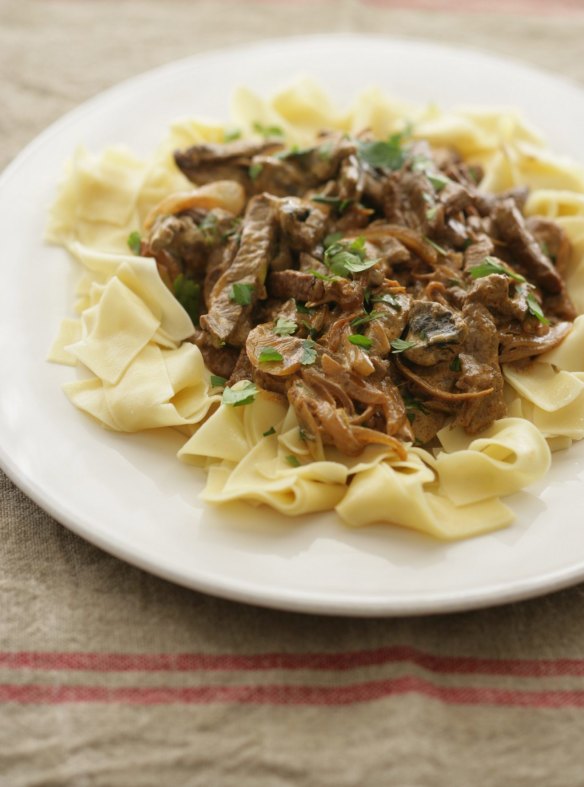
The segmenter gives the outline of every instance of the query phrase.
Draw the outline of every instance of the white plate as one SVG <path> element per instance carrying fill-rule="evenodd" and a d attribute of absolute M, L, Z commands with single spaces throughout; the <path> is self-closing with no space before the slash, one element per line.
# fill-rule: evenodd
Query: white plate
<path fill-rule="evenodd" d="M 235 505 L 220 509 L 200 506 L 196 498 L 204 483 L 202 473 L 175 460 L 180 437 L 157 434 L 131 436 L 107 433 L 73 408 L 59 388 L 75 371 L 45 363 L 46 352 L 62 316 L 70 314 L 77 271 L 62 250 L 46 247 L 41 240 L 47 212 L 64 162 L 80 142 L 96 151 L 122 141 L 141 153 L 151 152 L 173 117 L 196 114 L 225 118 L 232 87 L 242 82 L 264 93 L 281 86 L 300 71 L 313 75 L 343 104 L 372 83 L 412 101 L 433 100 L 443 105 L 470 102 L 520 107 L 546 133 L 555 149 L 584 159 L 584 93 L 577 87 L 524 65 L 471 51 L 450 49 L 423 43 L 354 36 L 323 36 L 270 42 L 208 54 L 175 63 L 129 81 L 93 99 L 49 128 L 13 162 L 0 180 L 0 358 L 0 463 L 13 480 L 36 502 L 73 531 L 124 560 L 183 585 L 228 598 L 300 611 L 360 615 L 429 613 L 478 607 L 540 594 L 584 579 L 584 517 L 579 506 L 584 490 L 584 444 L 556 456 L 546 481 L 509 499 L 518 519 L 508 530 L 465 542 L 445 545 L 410 532 L 379 526 L 351 532 L 331 514 L 288 520 L 269 510 Z"/>

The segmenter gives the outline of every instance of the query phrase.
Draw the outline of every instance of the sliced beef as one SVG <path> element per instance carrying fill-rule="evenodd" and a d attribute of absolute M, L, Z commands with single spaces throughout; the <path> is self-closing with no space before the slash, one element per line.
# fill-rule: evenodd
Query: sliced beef
<path fill-rule="evenodd" d="M 239 347 L 243 345 L 251 327 L 250 318 L 252 309 L 258 298 L 265 296 L 265 279 L 270 261 L 274 253 L 277 227 L 274 208 L 271 199 L 265 195 L 251 198 L 245 215 L 239 247 L 231 264 L 219 278 L 215 284 L 209 296 L 209 312 L 201 318 L 201 326 L 208 331 L 218 345 L 228 343 Z M 241 285 L 250 292 L 250 304 L 242 303 L 235 294 L 233 285 Z"/>
<path fill-rule="evenodd" d="M 273 138 L 259 142 L 249 141 L 239 141 L 223 144 L 197 144 L 184 151 L 176 151 L 174 157 L 177 166 L 189 180 L 199 185 L 217 180 L 234 180 L 249 188 L 250 183 L 249 168 L 255 155 L 267 154 L 279 150 L 283 147 L 282 140 Z"/>

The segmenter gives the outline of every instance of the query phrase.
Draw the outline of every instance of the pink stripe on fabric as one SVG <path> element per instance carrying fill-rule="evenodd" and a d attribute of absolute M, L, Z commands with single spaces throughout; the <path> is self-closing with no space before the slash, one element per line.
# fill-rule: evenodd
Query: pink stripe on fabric
<path fill-rule="evenodd" d="M 94 703 L 147 705 L 233 703 L 284 706 L 308 705 L 315 706 L 335 706 L 374 701 L 412 693 L 448 704 L 519 707 L 545 709 L 576 707 L 584 707 L 584 691 L 528 691 L 479 687 L 451 687 L 437 686 L 415 677 L 406 676 L 397 679 L 359 683 L 347 686 L 323 687 L 296 685 L 222 685 L 177 688 L 167 687 L 137 687 L 61 686 L 0 684 L 0 702 L 9 703 L 47 705 L 70 703 Z"/>
<path fill-rule="evenodd" d="M 388 9 L 407 10 L 418 10 L 466 13 L 532 13 L 546 15 L 557 15 L 563 13 L 584 13 L 584 8 L 581 0 L 440 0 L 360 0 L 364 4 Z"/>
<path fill-rule="evenodd" d="M 401 663 L 411 663 L 433 673 L 530 677 L 584 676 L 584 659 L 483 659 L 479 658 L 435 655 L 405 646 L 366 650 L 329 653 L 307 653 L 217 654 L 188 653 L 166 654 L 91 652 L 42 652 L 38 651 L 0 652 L 0 668 L 108 672 L 184 672 L 207 671 L 263 671 L 272 669 L 287 670 L 311 670 L 344 671 L 362 667 Z"/>

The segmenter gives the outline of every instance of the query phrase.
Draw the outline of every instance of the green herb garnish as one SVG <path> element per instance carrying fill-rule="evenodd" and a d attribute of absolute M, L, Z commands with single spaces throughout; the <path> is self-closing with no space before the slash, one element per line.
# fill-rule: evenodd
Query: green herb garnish
<path fill-rule="evenodd" d="M 226 385 L 227 379 L 221 376 L 217 375 L 211 374 L 210 381 L 212 387 L 222 387 Z"/>
<path fill-rule="evenodd" d="M 393 170 L 397 170 L 401 168 L 405 162 L 406 156 L 402 146 L 405 138 L 411 132 L 405 131 L 391 135 L 387 141 L 381 141 L 359 142 L 357 153 L 360 160 L 373 168 L 384 168 Z"/>
<path fill-rule="evenodd" d="M 392 352 L 395 354 L 403 352 L 415 346 L 416 346 L 417 342 L 400 339 L 396 339 L 391 342 Z"/>
<path fill-rule="evenodd" d="M 296 322 L 287 318 L 279 316 L 277 319 L 275 327 L 272 330 L 272 332 L 280 336 L 284 336 L 291 335 L 295 333 L 298 327 Z"/>
<path fill-rule="evenodd" d="M 397 299 L 393 294 L 389 293 L 385 293 L 378 296 L 374 296 L 370 299 L 372 303 L 382 302 L 387 304 L 391 307 L 397 311 L 401 311 L 402 307 Z"/>
<path fill-rule="evenodd" d="M 424 241 L 430 245 L 434 250 L 443 255 L 446 256 L 448 253 L 444 248 L 437 244 L 429 238 L 427 236 L 423 236 Z"/>
<path fill-rule="evenodd" d="M 384 316 L 384 312 L 372 312 L 364 316 L 353 319 L 350 324 L 354 327 L 368 323 L 372 321 L 380 318 Z"/>
<path fill-rule="evenodd" d="M 323 244 L 325 249 L 337 243 L 342 239 L 343 233 L 339 231 L 328 234 L 324 239 Z"/>
<path fill-rule="evenodd" d="M 207 245 L 213 244 L 218 238 L 218 220 L 216 215 L 212 213 L 207 213 L 199 225 L 199 229 L 203 235 L 204 240 Z"/>
<path fill-rule="evenodd" d="M 245 405 L 252 403 L 259 392 L 257 387 L 253 382 L 247 381 L 242 382 L 237 389 L 233 387 L 228 387 L 223 391 L 222 400 L 222 404 L 228 405 L 233 407 Z"/>
<path fill-rule="evenodd" d="M 311 314 L 312 310 L 309 308 L 303 303 L 299 301 L 295 301 L 296 308 L 297 312 L 305 314 Z"/>
<path fill-rule="evenodd" d="M 317 355 L 316 348 L 316 344 L 313 339 L 308 338 L 303 341 L 302 348 L 303 352 L 300 361 L 302 365 L 310 365 L 316 362 Z"/>
<path fill-rule="evenodd" d="M 263 165 L 258 162 L 253 162 L 248 169 L 248 173 L 251 180 L 256 180 L 261 173 L 263 169 Z"/>
<path fill-rule="evenodd" d="M 366 259 L 364 251 L 365 243 L 365 238 L 360 236 L 350 243 L 343 241 L 334 242 L 326 248 L 324 256 L 324 264 L 334 273 L 341 276 L 346 277 L 350 274 L 364 271 L 376 264 L 378 259 Z"/>
<path fill-rule="evenodd" d="M 173 282 L 173 290 L 175 297 L 188 314 L 194 324 L 198 325 L 200 310 L 200 285 L 191 279 L 187 279 L 183 274 L 179 274 Z"/>
<path fill-rule="evenodd" d="M 293 455 L 287 455 L 285 458 L 289 465 L 293 467 L 299 467 L 301 464 L 297 457 Z"/>
<path fill-rule="evenodd" d="M 259 363 L 278 362 L 283 360 L 283 356 L 275 348 L 271 347 L 264 347 L 260 352 L 258 358 Z"/>
<path fill-rule="evenodd" d="M 277 433 L 273 425 L 269 429 L 264 432 L 263 431 L 263 436 L 268 437 L 266 436 L 270 436 Z"/>
<path fill-rule="evenodd" d="M 437 192 L 439 192 L 449 184 L 450 179 L 445 176 L 441 174 L 436 173 L 426 172 L 426 177 L 430 182 Z"/>
<path fill-rule="evenodd" d="M 549 320 L 545 316 L 541 305 L 532 292 L 527 295 L 526 300 L 527 306 L 530 314 L 537 318 L 539 322 L 545 325 L 550 325 Z"/>
<path fill-rule="evenodd" d="M 525 278 L 521 275 L 514 272 L 499 262 L 495 257 L 487 256 L 480 264 L 470 269 L 471 278 L 476 279 L 481 278 L 493 274 L 499 274 L 504 275 L 518 282 L 526 282 Z"/>
<path fill-rule="evenodd" d="M 251 305 L 252 300 L 252 296 L 254 289 L 254 285 L 247 283 L 237 282 L 232 284 L 229 296 L 230 300 L 243 306 Z"/>
<path fill-rule="evenodd" d="M 138 231 L 134 231 L 130 233 L 127 239 L 127 244 L 131 251 L 136 254 L 140 254 L 141 244 L 141 236 Z"/>
<path fill-rule="evenodd" d="M 278 126 L 274 125 L 264 125 L 256 121 L 253 124 L 253 130 L 265 138 L 276 136 L 284 136 L 284 132 L 282 128 Z"/>
<path fill-rule="evenodd" d="M 457 372 L 461 371 L 461 361 L 459 356 L 458 355 L 454 357 L 449 366 L 450 370 Z"/>
<path fill-rule="evenodd" d="M 363 335 L 359 334 L 352 334 L 348 336 L 348 341 L 354 345 L 361 347 L 365 349 L 369 349 L 373 343 L 372 339 Z"/>
<path fill-rule="evenodd" d="M 224 135 L 224 142 L 230 142 L 235 141 L 241 138 L 242 134 L 241 129 L 237 128 L 231 128 L 225 130 Z"/>
<path fill-rule="evenodd" d="M 335 208 L 339 214 L 342 214 L 346 209 L 354 200 L 352 199 L 343 199 L 338 197 L 322 195 L 320 194 L 311 197 L 311 201 L 318 203 L 329 205 Z"/>

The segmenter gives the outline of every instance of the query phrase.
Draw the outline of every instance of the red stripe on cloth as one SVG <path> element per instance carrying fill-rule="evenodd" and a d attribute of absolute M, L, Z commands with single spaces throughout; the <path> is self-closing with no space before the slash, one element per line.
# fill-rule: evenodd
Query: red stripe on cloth
<path fill-rule="evenodd" d="M 527 677 L 584 676 L 584 659 L 500 659 L 483 659 L 479 658 L 435 655 L 405 646 L 368 650 L 322 653 L 215 654 L 189 653 L 166 654 L 90 652 L 42 652 L 38 651 L 0 652 L 0 668 L 108 672 L 166 672 L 229 671 L 300 670 L 344 671 L 362 667 L 401 663 L 411 663 L 433 673 L 474 674 Z"/>
<path fill-rule="evenodd" d="M 407 676 L 396 679 L 360 683 L 346 686 L 328 687 L 297 685 L 220 685 L 176 688 L 168 687 L 119 687 L 22 685 L 0 684 L 0 703 L 36 704 L 95 703 L 142 705 L 194 704 L 228 703 L 240 704 L 336 706 L 380 700 L 396 696 L 413 693 L 448 704 L 469 705 L 483 705 L 549 709 L 584 706 L 584 691 L 527 691 L 479 687 L 465 687 L 437 686 L 415 677 Z"/>
<path fill-rule="evenodd" d="M 584 12 L 582 0 L 529 0 L 361 0 L 362 4 L 398 10 L 417 10 L 465 13 L 530 13 L 546 15 L 557 15 L 563 13 L 580 13 Z"/>

